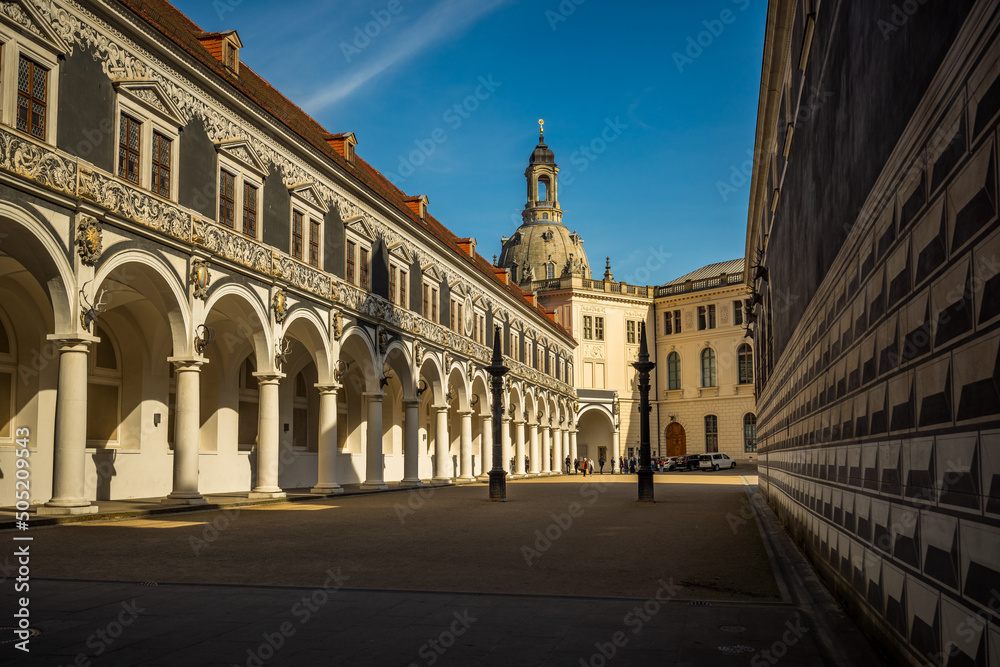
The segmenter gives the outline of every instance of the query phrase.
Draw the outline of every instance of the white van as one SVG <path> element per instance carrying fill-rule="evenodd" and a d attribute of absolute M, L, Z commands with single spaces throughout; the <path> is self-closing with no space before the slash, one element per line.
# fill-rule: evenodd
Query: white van
<path fill-rule="evenodd" d="M 736 468 L 736 461 L 732 459 L 726 454 L 722 453 L 710 453 L 702 455 L 699 464 L 699 469 L 706 470 L 706 469 L 717 470 L 721 468 Z"/>

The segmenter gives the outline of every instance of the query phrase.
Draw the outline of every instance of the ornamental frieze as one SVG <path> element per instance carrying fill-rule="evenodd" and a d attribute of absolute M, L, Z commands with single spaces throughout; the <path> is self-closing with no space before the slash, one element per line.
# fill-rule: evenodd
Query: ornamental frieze
<path fill-rule="evenodd" d="M 62 157 L 53 151 L 21 138 L 5 130 L 0 130 L 0 168 L 7 171 L 32 180 L 43 186 L 70 194 L 76 191 L 77 164 L 71 159 Z"/>
<path fill-rule="evenodd" d="M 163 202 L 140 190 L 135 189 L 99 172 L 83 167 L 80 171 L 79 196 L 88 199 L 120 216 L 154 229 L 166 235 L 185 240 L 191 237 L 191 217 L 176 207 Z"/>

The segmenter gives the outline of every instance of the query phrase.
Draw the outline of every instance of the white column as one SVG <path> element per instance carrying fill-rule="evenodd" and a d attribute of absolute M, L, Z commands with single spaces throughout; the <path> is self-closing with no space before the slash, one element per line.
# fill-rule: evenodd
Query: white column
<path fill-rule="evenodd" d="M 254 373 L 259 383 L 259 403 L 257 453 L 257 486 L 248 494 L 249 498 L 280 498 L 286 495 L 278 485 L 279 469 L 279 384 L 284 375 L 279 373 Z"/>
<path fill-rule="evenodd" d="M 337 482 L 338 432 L 338 405 L 337 394 L 340 384 L 325 385 L 315 384 L 320 393 L 318 422 L 319 421 L 317 472 L 318 476 L 317 485 L 311 489 L 311 493 L 324 494 L 336 494 L 343 493 L 343 489 Z"/>
<path fill-rule="evenodd" d="M 572 429 L 569 434 L 570 450 L 571 466 L 570 473 L 575 472 L 572 468 L 572 462 L 578 459 L 577 434 L 577 429 Z"/>
<path fill-rule="evenodd" d="M 521 478 L 525 477 L 526 471 L 524 461 L 526 455 L 525 438 L 525 419 L 514 420 L 515 430 L 515 444 L 514 451 L 515 465 L 513 469 L 514 473 L 513 476 L 517 478 Z"/>
<path fill-rule="evenodd" d="M 510 426 L 511 418 L 505 414 L 502 418 L 502 452 L 503 450 L 502 467 L 506 472 L 507 478 L 513 474 L 513 470 L 511 469 L 512 447 L 510 433 Z"/>
<path fill-rule="evenodd" d="M 550 456 L 551 448 L 551 426 L 543 426 L 542 433 L 542 450 L 541 454 L 542 462 L 542 475 L 549 475 L 552 473 Z"/>
<path fill-rule="evenodd" d="M 367 398 L 368 403 L 366 462 L 366 481 L 361 485 L 361 489 L 387 489 L 388 487 L 383 480 L 383 449 L 382 416 L 382 399 L 384 395 L 380 392 L 366 392 L 362 394 Z"/>
<path fill-rule="evenodd" d="M 482 460 L 481 473 L 479 477 L 479 481 L 489 481 L 488 473 L 492 469 L 493 461 L 493 421 L 491 415 L 481 415 L 482 424 L 481 433 L 481 455 Z"/>
<path fill-rule="evenodd" d="M 399 485 L 409 487 L 422 486 L 419 476 L 419 407 L 421 403 L 419 399 L 410 399 L 402 401 L 405 408 L 404 425 L 404 476 Z"/>
<path fill-rule="evenodd" d="M 616 462 L 621 456 L 620 445 L 619 432 L 617 428 L 616 428 L 613 434 L 613 451 Z"/>
<path fill-rule="evenodd" d="M 540 453 L 538 427 L 537 423 L 531 423 L 529 426 L 529 445 L 530 449 L 529 462 L 529 476 L 537 476 L 540 470 Z"/>
<path fill-rule="evenodd" d="M 460 473 L 459 480 L 465 482 L 470 482 L 475 481 L 472 471 L 472 418 L 473 412 L 469 410 L 459 412 L 461 419 L 460 458 Z"/>
<path fill-rule="evenodd" d="M 56 344 L 60 353 L 57 388 L 53 461 L 52 498 L 37 510 L 37 514 L 89 514 L 98 512 L 98 505 L 93 505 L 85 498 L 85 473 L 86 455 L 88 347 L 98 338 L 85 335 L 66 337 L 51 335 L 47 338 Z"/>
<path fill-rule="evenodd" d="M 176 394 L 174 419 L 175 429 L 175 439 L 173 457 L 173 489 L 163 503 L 199 505 L 207 502 L 199 492 L 200 424 L 200 367 L 208 361 L 201 358 L 169 358 L 168 362 L 173 363 L 175 367 Z"/>
<path fill-rule="evenodd" d="M 450 448 L 450 439 L 448 430 L 448 405 L 433 406 L 436 413 L 435 455 L 434 460 L 434 476 L 432 481 L 439 483 L 454 483 L 448 469 L 451 463 Z"/>
<path fill-rule="evenodd" d="M 554 472 L 557 474 L 562 474 L 565 468 L 565 464 L 563 452 L 562 441 L 563 429 L 559 427 L 553 428 L 553 460 Z"/>

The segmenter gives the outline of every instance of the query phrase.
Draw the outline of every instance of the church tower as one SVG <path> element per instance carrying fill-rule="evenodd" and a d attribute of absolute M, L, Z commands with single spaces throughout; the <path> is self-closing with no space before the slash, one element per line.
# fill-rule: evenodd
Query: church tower
<path fill-rule="evenodd" d="M 571 233 L 562 223 L 563 212 L 558 201 L 558 169 L 553 152 L 544 141 L 544 120 L 539 120 L 540 132 L 539 141 L 531 154 L 525 174 L 527 189 L 527 201 L 522 214 L 522 224 L 511 237 L 503 237 L 499 266 L 511 270 L 512 279 L 523 287 L 530 288 L 531 282 L 558 279 L 567 276 L 590 278 L 589 262 L 583 247 L 583 239 L 575 231 Z"/>

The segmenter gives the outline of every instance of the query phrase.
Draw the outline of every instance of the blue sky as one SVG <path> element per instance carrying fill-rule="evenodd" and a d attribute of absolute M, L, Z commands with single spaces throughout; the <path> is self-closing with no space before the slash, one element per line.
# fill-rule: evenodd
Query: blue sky
<path fill-rule="evenodd" d="M 500 251 L 500 237 L 516 230 L 527 194 L 523 173 L 538 137 L 538 118 L 545 118 L 546 139 L 560 167 L 559 197 L 566 226 L 582 234 L 595 278 L 602 277 L 605 256 L 610 255 L 615 278 L 637 284 L 659 284 L 710 263 L 743 255 L 749 191 L 748 156 L 753 147 L 767 0 L 650 1 L 570 0 L 305 0 L 294 5 L 258 0 L 177 0 L 176 6 L 207 31 L 237 29 L 244 44 L 240 58 L 332 132 L 354 131 L 358 138 L 358 153 L 410 194 L 427 194 L 430 212 L 460 236 L 476 236 L 480 253 L 490 259 Z"/>

